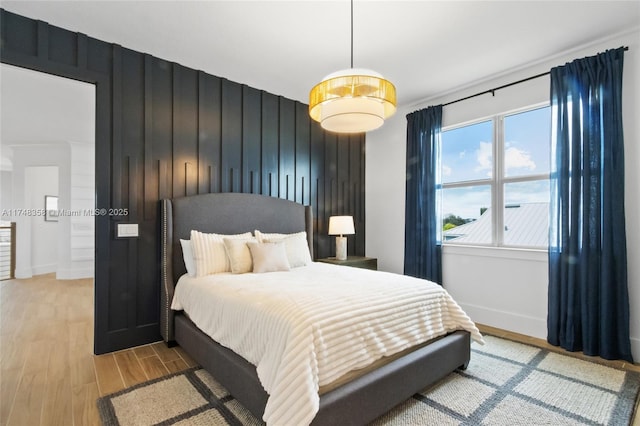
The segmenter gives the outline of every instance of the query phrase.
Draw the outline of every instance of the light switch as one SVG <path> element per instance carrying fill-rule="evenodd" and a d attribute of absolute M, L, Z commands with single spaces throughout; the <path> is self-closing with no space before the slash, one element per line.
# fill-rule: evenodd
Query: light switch
<path fill-rule="evenodd" d="M 139 236 L 138 229 L 138 224 L 117 223 L 117 238 L 126 238 L 137 237 Z"/>

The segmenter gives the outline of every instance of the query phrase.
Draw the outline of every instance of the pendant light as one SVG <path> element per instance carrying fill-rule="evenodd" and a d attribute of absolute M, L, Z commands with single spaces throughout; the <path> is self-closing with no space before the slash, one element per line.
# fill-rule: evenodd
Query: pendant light
<path fill-rule="evenodd" d="M 383 125 L 385 119 L 392 115 L 396 109 L 396 93 L 394 85 L 380 74 L 369 69 L 353 68 L 353 0 L 351 0 L 351 68 L 335 72 L 327 76 L 318 84 L 311 89 L 309 100 L 309 113 L 311 118 L 321 123 L 322 128 L 328 131 L 339 133 L 358 133 L 373 130 Z"/>

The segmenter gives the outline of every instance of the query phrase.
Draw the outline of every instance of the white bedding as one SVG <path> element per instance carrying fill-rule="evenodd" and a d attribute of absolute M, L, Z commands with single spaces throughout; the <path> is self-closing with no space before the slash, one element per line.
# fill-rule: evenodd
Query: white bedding
<path fill-rule="evenodd" d="M 379 359 L 457 329 L 467 329 L 475 341 L 482 342 L 482 337 L 474 324 L 443 288 L 427 281 L 401 275 L 321 263 L 314 263 L 290 271 L 259 274 L 216 274 L 198 278 L 183 276 L 177 284 L 172 309 L 186 311 L 193 322 L 210 337 L 242 356 L 256 366 L 259 379 L 269 395 L 263 419 L 269 425 L 309 424 L 319 409 L 318 389 L 352 370 L 364 367 Z"/>

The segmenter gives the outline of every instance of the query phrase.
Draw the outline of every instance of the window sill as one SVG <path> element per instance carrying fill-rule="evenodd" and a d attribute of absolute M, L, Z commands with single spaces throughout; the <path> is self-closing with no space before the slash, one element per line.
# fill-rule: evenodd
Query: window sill
<path fill-rule="evenodd" d="M 442 251 L 444 255 L 460 255 L 512 259 L 544 262 L 548 262 L 548 250 L 544 249 L 523 248 L 505 247 L 481 246 L 443 244 Z"/>

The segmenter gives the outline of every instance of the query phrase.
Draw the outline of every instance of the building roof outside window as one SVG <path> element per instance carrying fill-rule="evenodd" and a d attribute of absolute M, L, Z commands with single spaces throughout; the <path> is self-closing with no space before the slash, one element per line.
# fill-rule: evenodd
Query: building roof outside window
<path fill-rule="evenodd" d="M 509 246 L 542 247 L 548 247 L 549 211 L 549 203 L 523 203 L 507 205 L 504 211 L 504 222 L 505 226 L 503 244 Z M 492 238 L 492 211 L 489 207 L 477 220 L 443 231 L 443 241 L 447 242 L 471 244 L 476 243 L 489 243 Z"/>

